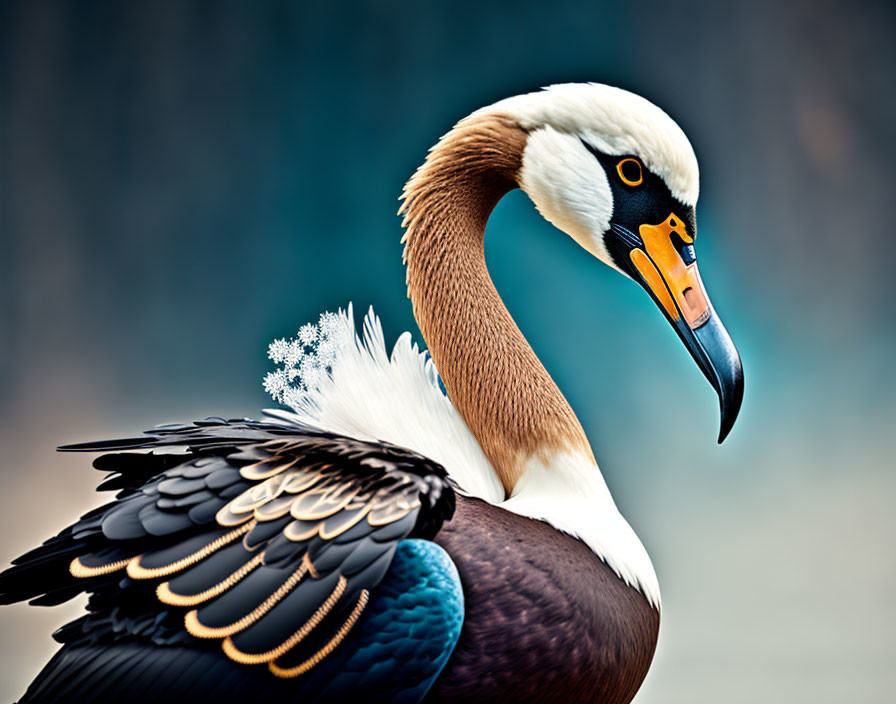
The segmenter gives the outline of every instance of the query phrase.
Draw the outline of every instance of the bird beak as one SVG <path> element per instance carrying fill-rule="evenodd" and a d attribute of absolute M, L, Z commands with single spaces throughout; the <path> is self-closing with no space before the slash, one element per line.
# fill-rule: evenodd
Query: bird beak
<path fill-rule="evenodd" d="M 721 417 L 719 444 L 727 437 L 739 412 L 743 394 L 743 372 L 740 357 L 727 331 L 710 303 L 701 279 L 692 247 L 693 239 L 687 232 L 684 221 L 673 213 L 659 225 L 642 224 L 639 228 L 640 238 L 621 226 L 613 225 L 613 230 L 630 244 L 628 255 L 634 277 L 648 292 L 669 321 L 719 396 Z"/>

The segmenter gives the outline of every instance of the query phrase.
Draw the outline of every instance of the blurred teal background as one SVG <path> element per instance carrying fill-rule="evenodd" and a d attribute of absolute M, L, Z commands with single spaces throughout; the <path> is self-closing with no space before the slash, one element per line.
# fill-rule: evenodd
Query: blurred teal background
<path fill-rule="evenodd" d="M 396 196 L 431 144 L 457 120 L 484 103 L 555 82 L 594 80 L 633 89 L 665 108 L 690 135 L 702 167 L 698 252 L 709 293 L 742 353 L 746 376 L 745 406 L 728 442 L 718 447 L 716 397 L 643 291 L 595 261 L 543 221 L 520 191 L 507 196 L 494 213 L 487 236 L 488 265 L 509 308 L 580 416 L 617 502 L 652 554 L 664 591 L 664 622 L 656 662 L 636 703 L 891 702 L 896 688 L 896 599 L 894 433 L 896 426 L 893 209 L 896 153 L 896 8 L 886 1 L 620 2 L 241 2 L 68 3 L 31 0 L 0 6 L 0 444 L 3 449 L 0 561 L 11 559 L 95 504 L 97 475 L 85 457 L 55 455 L 56 444 L 131 433 L 157 423 L 213 415 L 256 415 L 268 402 L 261 388 L 267 342 L 338 306 L 376 307 L 390 339 L 415 326 L 404 290 Z M 18 696 L 54 648 L 49 633 L 79 609 L 81 603 L 51 610 L 12 606 L 1 611 L 0 701 Z"/>

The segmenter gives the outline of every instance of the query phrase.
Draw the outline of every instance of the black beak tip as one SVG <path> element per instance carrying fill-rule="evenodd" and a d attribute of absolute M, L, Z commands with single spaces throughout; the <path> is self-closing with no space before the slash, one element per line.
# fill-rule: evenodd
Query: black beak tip
<path fill-rule="evenodd" d="M 721 381 L 719 393 L 720 403 L 721 421 L 718 441 L 720 445 L 727 438 L 738 416 L 742 404 L 744 384 L 742 365 L 735 351 L 734 359 L 728 373 Z"/>
<path fill-rule="evenodd" d="M 723 414 L 718 439 L 718 444 L 721 445 L 729 435 L 734 423 L 734 418 L 730 416 L 727 417 Z"/>
<path fill-rule="evenodd" d="M 743 369 L 740 357 L 727 331 L 714 312 L 706 323 L 693 331 L 693 338 L 699 344 L 690 347 L 692 354 L 717 393 L 719 397 L 721 421 L 718 441 L 719 445 L 727 438 L 738 416 L 742 403 L 744 387 Z"/>

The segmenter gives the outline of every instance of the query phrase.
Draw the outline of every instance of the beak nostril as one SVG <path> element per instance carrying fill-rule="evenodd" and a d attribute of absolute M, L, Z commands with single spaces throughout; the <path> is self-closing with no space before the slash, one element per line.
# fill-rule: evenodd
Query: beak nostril
<path fill-rule="evenodd" d="M 699 304 L 698 297 L 692 286 L 688 286 L 688 287 L 684 289 L 683 294 L 684 299 L 687 305 L 691 310 L 695 310 Z"/>

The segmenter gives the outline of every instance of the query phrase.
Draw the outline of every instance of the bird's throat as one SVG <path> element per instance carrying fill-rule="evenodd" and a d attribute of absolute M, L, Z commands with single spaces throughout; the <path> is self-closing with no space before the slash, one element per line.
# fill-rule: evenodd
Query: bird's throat
<path fill-rule="evenodd" d="M 504 195 L 515 187 L 528 134 L 507 117 L 485 114 L 463 120 L 441 140 L 405 187 L 403 207 L 408 290 L 418 323 L 450 397 L 494 467 L 509 496 L 531 456 L 546 458 L 558 451 L 573 451 L 594 458 L 578 419 L 506 309 L 487 271 L 484 253 L 485 225 L 492 210 Z"/>

